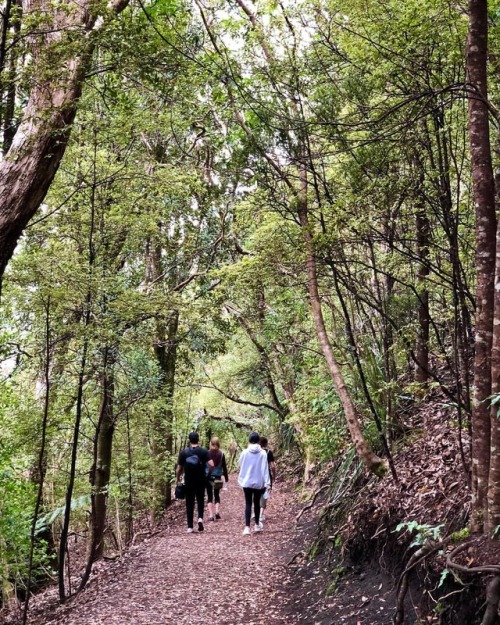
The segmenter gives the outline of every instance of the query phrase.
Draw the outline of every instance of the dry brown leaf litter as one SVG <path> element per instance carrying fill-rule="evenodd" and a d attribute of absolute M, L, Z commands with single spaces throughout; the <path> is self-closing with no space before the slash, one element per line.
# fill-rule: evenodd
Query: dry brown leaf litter
<path fill-rule="evenodd" d="M 127 555 L 119 560 L 99 565 L 88 588 L 64 606 L 56 606 L 55 588 L 34 600 L 30 625 L 154 625 L 208 623 L 223 625 L 267 625 L 271 623 L 293 625 L 298 622 L 299 606 L 296 619 L 285 607 L 289 600 L 286 590 L 289 573 L 287 566 L 288 552 L 287 545 L 294 531 L 292 519 L 296 510 L 291 509 L 285 490 L 275 489 L 269 504 L 269 513 L 263 533 L 242 536 L 244 500 L 241 489 L 233 486 L 222 493 L 221 520 L 214 522 L 205 521 L 205 531 L 187 534 L 184 514 L 173 513 L 173 520 L 160 535 L 133 547 Z M 174 506 L 184 511 L 184 502 L 176 502 Z"/>
<path fill-rule="evenodd" d="M 373 564 L 333 584 L 324 561 L 302 559 L 297 566 L 286 566 L 292 556 L 303 548 L 314 532 L 314 510 L 307 514 L 312 526 L 295 528 L 293 520 L 299 508 L 282 484 L 273 494 L 263 534 L 243 537 L 243 494 L 233 483 L 228 492 L 223 492 L 222 521 L 207 523 L 205 533 L 186 534 L 183 502 L 177 502 L 167 515 L 163 532 L 135 546 L 120 560 L 99 564 L 87 590 L 63 607 L 57 605 L 56 589 L 49 590 L 32 600 L 31 625 L 56 625 L 171 624 L 213 622 L 219 625 L 267 625 L 271 623 L 295 625 L 322 625 L 341 624 L 384 625 L 390 622 L 394 607 L 394 569 L 387 570 L 381 560 L 374 570 Z M 458 451 L 456 431 L 445 403 L 438 400 L 420 411 L 422 434 L 420 439 L 395 457 L 401 482 L 398 486 L 390 478 L 380 482 L 371 479 L 363 490 L 363 496 L 353 505 L 342 535 L 346 541 L 356 536 L 368 551 L 370 542 L 385 542 L 397 523 L 403 520 L 415 520 L 432 525 L 445 521 L 445 532 L 462 527 L 467 514 L 468 496 Z"/>

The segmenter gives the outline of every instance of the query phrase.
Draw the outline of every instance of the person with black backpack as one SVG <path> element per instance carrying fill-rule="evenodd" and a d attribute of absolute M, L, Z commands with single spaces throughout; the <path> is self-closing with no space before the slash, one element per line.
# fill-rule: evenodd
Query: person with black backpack
<path fill-rule="evenodd" d="M 222 477 L 224 477 L 227 486 L 228 480 L 228 474 L 226 461 L 224 453 L 220 449 L 220 441 L 218 437 L 212 437 L 210 444 L 209 455 L 214 464 L 213 468 L 211 469 L 208 477 L 206 486 L 207 492 L 208 509 L 209 513 L 208 520 L 213 521 L 221 519 L 220 512 L 220 494 L 223 484 Z M 214 512 L 214 498 L 215 500 L 215 515 Z"/>
<path fill-rule="evenodd" d="M 210 457 L 208 450 L 199 446 L 199 435 L 196 431 L 189 434 L 189 446 L 180 452 L 176 469 L 176 475 L 178 483 L 184 472 L 185 493 L 188 533 L 193 533 L 194 517 L 195 500 L 196 501 L 198 510 L 198 531 L 204 531 L 203 517 L 204 513 L 204 500 L 206 484 L 207 466 L 213 468 L 214 464 Z"/>

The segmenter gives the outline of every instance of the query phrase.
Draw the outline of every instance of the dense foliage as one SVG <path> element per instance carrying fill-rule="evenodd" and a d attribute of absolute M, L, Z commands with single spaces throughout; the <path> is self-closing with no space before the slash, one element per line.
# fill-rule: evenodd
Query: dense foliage
<path fill-rule="evenodd" d="M 4 276 L 1 305 L 0 460 L 0 581 L 4 598 L 27 585 L 31 556 L 38 580 L 49 567 L 59 571 L 61 600 L 65 600 L 64 551 L 72 527 L 89 540 L 89 567 L 105 548 L 119 549 L 132 540 L 138 519 L 156 515 L 169 503 L 175 457 L 193 428 L 199 429 L 205 442 L 214 433 L 234 452 L 251 428 L 270 433 L 275 448 L 298 451 L 305 462 L 305 482 L 314 466 L 329 461 L 354 443 L 370 469 L 383 474 L 387 460 L 396 479 L 390 451 L 402 432 L 400 411 L 438 385 L 455 409 L 458 430 L 470 428 L 475 302 L 475 220 L 468 141 L 465 54 L 468 19 L 462 5 L 440 0 L 357 0 L 243 1 L 138 0 L 96 34 L 68 147 L 42 206 L 29 223 Z M 21 17 L 20 5 L 3 2 L 3 36 L 0 52 L 0 122 L 5 156 L 35 80 L 54 80 L 58 64 L 33 65 L 25 46 L 50 25 L 35 11 Z M 78 55 L 77 33 L 51 54 Z M 492 61 L 490 92 L 493 112 L 500 84 Z M 497 45 L 498 8 L 489 4 L 493 46 Z M 471 450 L 462 449 L 466 474 Z"/>

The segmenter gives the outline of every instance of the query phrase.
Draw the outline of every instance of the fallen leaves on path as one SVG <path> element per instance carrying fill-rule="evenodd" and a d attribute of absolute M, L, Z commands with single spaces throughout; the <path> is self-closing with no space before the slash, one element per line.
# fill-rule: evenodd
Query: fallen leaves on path
<path fill-rule="evenodd" d="M 241 489 L 234 487 L 222 492 L 221 519 L 215 522 L 205 521 L 205 531 L 186 534 L 184 515 L 167 513 L 174 519 L 160 535 L 133 547 L 122 559 L 99 566 L 87 589 L 64 606 L 54 606 L 55 590 L 33 600 L 31 625 L 157 625 L 213 622 L 219 625 L 263 625 L 284 623 L 294 625 L 298 622 L 285 607 L 288 601 L 286 589 L 289 572 L 287 568 L 287 545 L 293 532 L 292 521 L 294 513 L 286 503 L 287 493 L 283 490 L 275 489 L 269 502 L 264 532 L 243 536 L 244 499 Z M 173 506 L 183 508 L 185 502 L 176 502 Z M 53 605 L 49 606 L 51 592 Z"/>

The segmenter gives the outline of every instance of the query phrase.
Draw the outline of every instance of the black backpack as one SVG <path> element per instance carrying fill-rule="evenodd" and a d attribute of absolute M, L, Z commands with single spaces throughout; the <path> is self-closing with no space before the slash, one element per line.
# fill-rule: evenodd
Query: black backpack
<path fill-rule="evenodd" d="M 184 466 L 185 477 L 189 480 L 198 480 L 204 477 L 205 473 L 204 468 L 204 464 L 194 449 L 189 449 L 189 455 L 187 455 Z"/>

